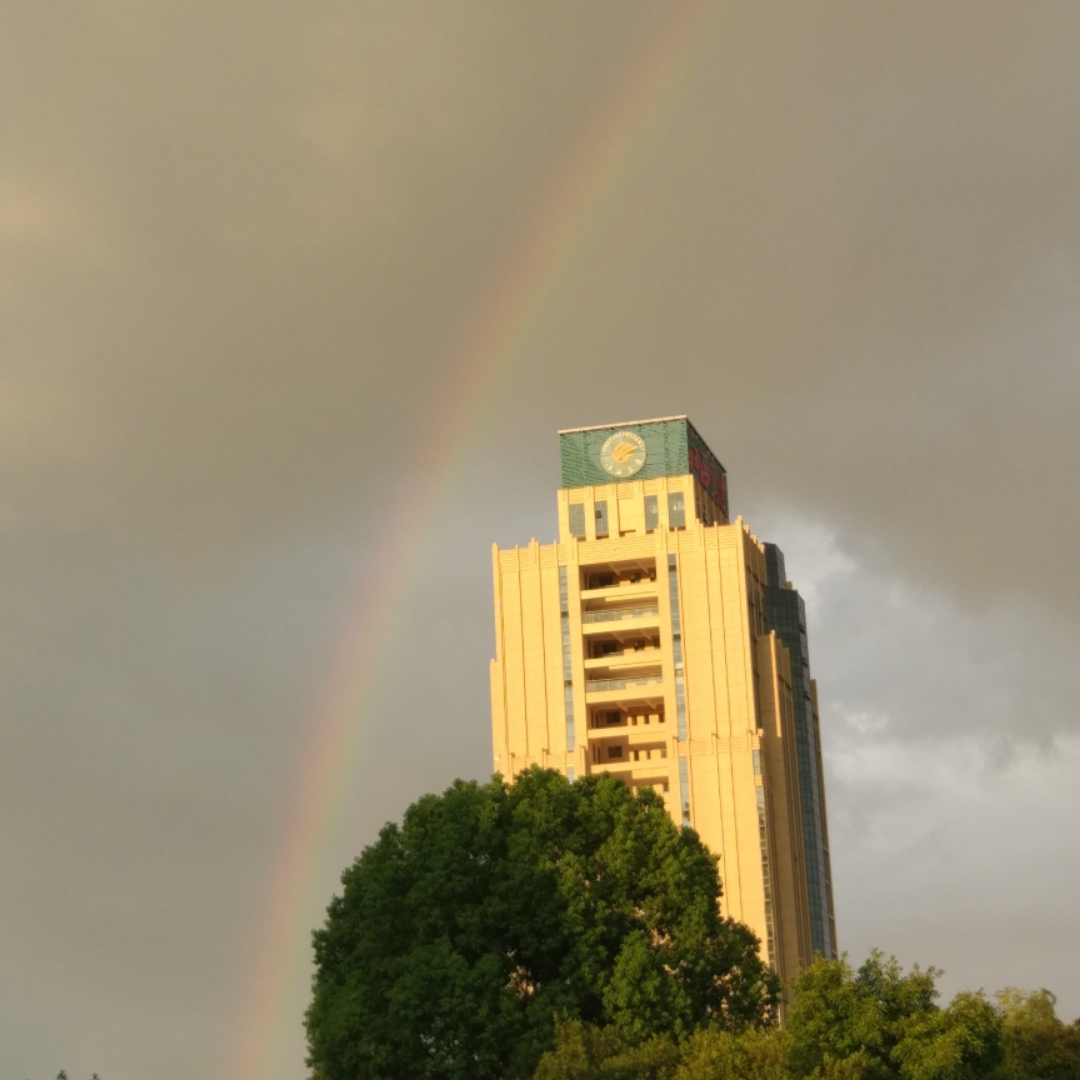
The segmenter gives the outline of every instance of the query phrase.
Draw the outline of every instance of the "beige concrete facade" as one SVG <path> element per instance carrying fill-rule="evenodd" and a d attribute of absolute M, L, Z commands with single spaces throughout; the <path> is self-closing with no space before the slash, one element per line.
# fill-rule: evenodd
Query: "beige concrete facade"
<path fill-rule="evenodd" d="M 789 652 L 765 620 L 766 551 L 739 518 L 730 525 L 716 491 L 690 472 L 561 489 L 558 493 L 559 542 L 493 551 L 497 655 L 491 665 L 494 769 L 508 779 L 532 764 L 558 769 L 572 778 L 610 772 L 636 790 L 648 786 L 661 795 L 674 821 L 693 827 L 720 860 L 724 913 L 753 927 L 767 959 L 786 980 L 810 961 L 812 950 Z"/>

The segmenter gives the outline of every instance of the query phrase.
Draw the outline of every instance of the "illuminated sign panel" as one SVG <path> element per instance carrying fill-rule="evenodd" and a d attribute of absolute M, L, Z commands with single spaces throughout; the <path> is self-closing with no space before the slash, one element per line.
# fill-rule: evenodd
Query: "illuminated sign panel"
<path fill-rule="evenodd" d="M 688 471 L 696 477 L 703 489 L 709 493 L 714 503 L 728 516 L 726 481 L 726 472 L 704 442 L 693 428 L 688 424 L 690 435 L 688 450 Z"/>

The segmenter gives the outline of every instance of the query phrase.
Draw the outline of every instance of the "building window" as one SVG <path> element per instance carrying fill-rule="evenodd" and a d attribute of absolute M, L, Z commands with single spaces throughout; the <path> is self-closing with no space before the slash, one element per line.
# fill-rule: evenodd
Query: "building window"
<path fill-rule="evenodd" d="M 677 670 L 675 681 L 678 739 L 684 742 L 687 738 L 686 716 L 685 683 L 684 675 L 681 670 Z"/>
<path fill-rule="evenodd" d="M 564 690 L 564 703 L 566 730 L 566 744 L 568 753 L 575 749 L 575 733 L 571 653 L 571 636 L 569 614 L 567 567 L 559 566 L 560 617 L 563 658 Z"/>
<path fill-rule="evenodd" d="M 690 793 L 689 786 L 688 760 L 684 757 L 680 757 L 679 762 L 680 796 L 682 815 L 682 824 L 686 827 L 691 827 Z"/>
<path fill-rule="evenodd" d="M 771 869 L 770 865 L 765 793 L 763 787 L 757 787 L 756 792 L 759 826 L 759 838 L 763 876 L 766 923 L 766 935 L 767 957 L 770 964 L 775 967 L 775 939 L 772 904 Z"/>
<path fill-rule="evenodd" d="M 645 528 L 648 533 L 658 528 L 659 523 L 658 497 L 654 494 L 645 496 Z"/>
<path fill-rule="evenodd" d="M 599 538 L 609 536 L 608 511 L 607 500 L 600 500 L 595 503 L 596 536 Z"/>
<path fill-rule="evenodd" d="M 687 731 L 685 685 L 683 661 L 683 651 L 681 637 L 681 622 L 676 555 L 668 555 L 669 571 L 669 590 L 673 643 L 673 655 L 675 674 L 677 729 L 678 741 L 687 740 Z"/>
<path fill-rule="evenodd" d="M 610 759 L 621 759 L 623 755 L 623 746 L 611 746 L 609 748 L 608 755 Z"/>
<path fill-rule="evenodd" d="M 568 781 L 572 784 L 575 782 L 575 770 L 573 766 L 568 766 L 566 769 L 566 776 Z"/>
<path fill-rule="evenodd" d="M 668 496 L 668 503 L 669 523 L 672 528 L 684 528 L 686 523 L 685 518 L 685 498 L 683 492 L 670 492 Z"/>
<path fill-rule="evenodd" d="M 569 504 L 569 527 L 571 535 L 580 538 L 585 538 L 585 508 L 583 504 Z"/>

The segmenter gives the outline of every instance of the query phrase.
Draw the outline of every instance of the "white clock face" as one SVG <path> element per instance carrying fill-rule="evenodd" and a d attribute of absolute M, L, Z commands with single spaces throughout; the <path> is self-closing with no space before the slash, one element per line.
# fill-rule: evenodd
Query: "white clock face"
<path fill-rule="evenodd" d="M 633 432 L 623 431 L 611 435 L 604 443 L 600 452 L 601 465 L 609 474 L 619 479 L 629 478 L 637 473 L 646 462 L 646 447 L 643 439 Z"/>

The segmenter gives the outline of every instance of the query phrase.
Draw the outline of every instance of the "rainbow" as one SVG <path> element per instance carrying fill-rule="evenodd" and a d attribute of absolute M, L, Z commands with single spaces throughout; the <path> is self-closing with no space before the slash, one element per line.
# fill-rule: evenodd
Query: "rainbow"
<path fill-rule="evenodd" d="M 739 5 L 737 1 L 707 0 L 684 6 L 627 79 L 614 104 L 556 178 L 520 243 L 487 289 L 448 364 L 453 375 L 434 422 L 428 424 L 409 474 L 417 482 L 390 512 L 380 543 L 364 564 L 369 568 L 357 585 L 326 689 L 307 723 L 307 742 L 290 791 L 275 869 L 265 891 L 267 905 L 253 934 L 251 963 L 246 969 L 236 1033 L 221 1080 L 267 1080 L 295 1069 L 282 1060 L 285 1045 L 293 1043 L 301 1019 L 295 1002 L 306 992 L 311 928 L 304 922 L 314 899 L 310 894 L 342 818 L 351 772 L 364 734 L 366 705 L 372 700 L 386 656 L 399 637 L 412 601 L 410 568 L 416 566 L 458 466 L 467 455 L 474 430 L 505 393 L 517 365 L 571 277 L 578 256 L 592 240 L 618 194 L 647 153 L 661 127 L 702 70 L 726 17 Z"/>

